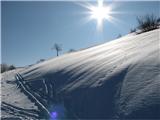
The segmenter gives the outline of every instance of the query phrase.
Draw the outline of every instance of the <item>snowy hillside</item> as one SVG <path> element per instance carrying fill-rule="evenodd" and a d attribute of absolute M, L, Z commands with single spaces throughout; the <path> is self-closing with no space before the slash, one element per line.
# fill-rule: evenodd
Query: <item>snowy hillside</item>
<path fill-rule="evenodd" d="M 96 119 L 119 118 L 160 118 L 160 58 L 159 47 L 160 33 L 160 29 L 152 31 L 137 35 L 128 35 L 113 41 L 107 43 L 83 50 L 77 52 L 69 53 L 53 59 L 48 60 L 44 62 L 34 65 L 19 72 L 22 76 L 24 80 L 24 84 L 27 84 L 29 89 L 34 93 L 34 95 L 38 94 L 44 97 L 39 100 L 47 108 L 54 118 L 71 118 Z M 2 100 L 12 104 L 7 97 L 2 96 Z M 23 105 L 19 104 L 21 107 L 26 104 L 33 107 L 32 104 L 26 101 Z M 6 95 L 5 90 L 2 89 L 2 93 L 4 92 Z M 23 94 L 22 97 L 24 99 L 25 94 Z M 24 92 L 22 90 L 21 94 Z M 41 108 L 43 109 L 43 105 Z"/>
<path fill-rule="evenodd" d="M 28 99 L 27 98 L 18 88 L 18 87 L 15 83 L 15 74 L 23 70 L 23 68 L 19 68 L 21 69 L 17 69 L 2 73 L 1 76 L 1 110 L 2 118 L 8 118 L 13 119 L 13 118 L 17 119 L 24 118 L 24 119 L 33 118 L 35 118 L 29 115 L 30 111 L 33 111 L 33 115 L 34 113 L 34 110 L 37 110 L 37 107 Z"/>

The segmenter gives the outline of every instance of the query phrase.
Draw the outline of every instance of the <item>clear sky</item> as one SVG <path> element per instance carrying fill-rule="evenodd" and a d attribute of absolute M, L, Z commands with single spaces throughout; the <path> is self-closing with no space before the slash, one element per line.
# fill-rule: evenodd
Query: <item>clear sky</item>
<path fill-rule="evenodd" d="M 56 56 L 56 52 L 50 49 L 54 43 L 62 44 L 63 51 L 59 54 L 65 54 L 70 48 L 77 50 L 92 46 L 98 44 L 103 43 L 115 39 L 119 34 L 124 35 L 128 34 L 131 28 L 137 27 L 136 16 L 142 16 L 148 14 L 155 14 L 156 16 L 160 16 L 160 2 L 112 2 L 105 2 L 105 5 L 114 5 L 113 11 L 119 12 L 119 13 L 111 15 L 118 20 L 116 22 L 104 21 L 103 27 L 103 31 L 97 31 L 96 20 L 91 20 L 87 22 L 86 18 L 90 15 L 86 14 L 89 10 L 81 5 L 87 2 L 63 2 L 59 2 L 53 1 L 47 2 L 43 1 L 39 2 L 31 2 L 17 1 L 15 2 L 2 2 L 1 10 L 1 31 L 2 59 L 2 63 L 13 64 L 17 66 L 23 66 L 35 63 L 37 61 L 40 59 L 47 59 Z M 96 4 L 96 1 L 89 4 Z"/>

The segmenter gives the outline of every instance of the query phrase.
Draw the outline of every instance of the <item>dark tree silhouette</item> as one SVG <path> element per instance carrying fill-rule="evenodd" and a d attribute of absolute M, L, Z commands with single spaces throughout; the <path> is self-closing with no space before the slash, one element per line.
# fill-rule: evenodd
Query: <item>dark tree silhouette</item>
<path fill-rule="evenodd" d="M 59 56 L 59 51 L 62 51 L 62 48 L 60 44 L 55 43 L 53 47 L 50 49 L 55 50 L 56 50 L 57 56 Z"/>
<path fill-rule="evenodd" d="M 41 59 L 36 62 L 36 63 L 40 63 L 44 61 L 45 61 L 45 59 Z"/>
<path fill-rule="evenodd" d="M 121 38 L 122 36 L 120 33 L 117 37 L 117 38 Z"/>
<path fill-rule="evenodd" d="M 140 31 L 141 29 L 141 33 L 156 29 L 159 27 L 159 19 L 155 16 L 152 14 L 151 15 L 141 16 L 142 17 L 137 17 L 138 27 L 137 27 Z"/>
<path fill-rule="evenodd" d="M 134 29 L 130 29 L 130 33 L 132 33 L 136 32 L 136 31 L 135 27 Z"/>
<path fill-rule="evenodd" d="M 13 65 L 8 65 L 4 63 L 2 63 L 1 65 L 0 63 L 1 67 L 1 73 L 11 70 L 15 69 L 17 68 Z"/>
<path fill-rule="evenodd" d="M 77 51 L 74 49 L 69 49 L 68 53 L 69 51 L 69 53 Z"/>
<path fill-rule="evenodd" d="M 10 65 L 8 69 L 11 70 L 15 69 L 17 68 L 13 65 Z"/>

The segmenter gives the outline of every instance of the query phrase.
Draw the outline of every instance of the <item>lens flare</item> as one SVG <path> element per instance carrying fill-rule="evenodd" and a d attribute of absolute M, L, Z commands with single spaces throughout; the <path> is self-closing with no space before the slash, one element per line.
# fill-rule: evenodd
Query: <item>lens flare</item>
<path fill-rule="evenodd" d="M 54 111 L 54 112 L 51 113 L 51 120 L 56 120 L 57 116 L 58 118 L 58 113 Z"/>
<path fill-rule="evenodd" d="M 51 111 L 50 116 L 50 120 L 57 120 L 64 119 L 66 116 L 66 110 L 63 104 L 54 104 L 50 106 L 49 110 Z"/>

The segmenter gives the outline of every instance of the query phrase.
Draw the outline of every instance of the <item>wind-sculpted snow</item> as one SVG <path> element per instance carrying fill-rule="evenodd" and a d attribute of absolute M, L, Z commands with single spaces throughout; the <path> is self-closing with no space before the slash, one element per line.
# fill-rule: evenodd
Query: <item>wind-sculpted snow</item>
<path fill-rule="evenodd" d="M 90 119 L 125 118 L 152 119 L 156 118 L 160 119 L 160 72 L 160 59 L 159 52 L 160 29 L 156 30 L 137 35 L 128 35 L 113 41 L 100 45 L 79 51 L 71 53 L 66 54 L 56 58 L 48 60 L 25 69 L 20 72 L 25 81 L 29 83 L 30 89 L 36 93 L 47 95 L 46 100 L 48 103 L 48 109 L 50 112 L 53 119 L 59 118 Z"/>

